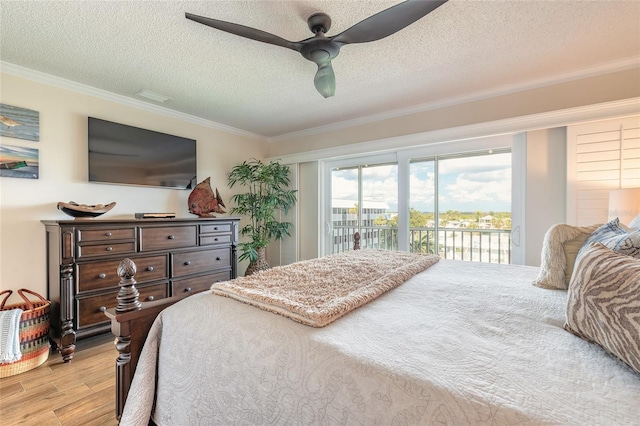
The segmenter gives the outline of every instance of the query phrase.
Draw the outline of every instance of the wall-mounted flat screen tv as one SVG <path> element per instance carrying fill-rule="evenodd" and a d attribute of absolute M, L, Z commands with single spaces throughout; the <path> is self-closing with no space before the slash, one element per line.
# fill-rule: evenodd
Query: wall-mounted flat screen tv
<path fill-rule="evenodd" d="M 89 181 L 94 182 L 185 189 L 190 189 L 196 186 L 196 141 L 194 140 L 89 117 L 88 122 L 88 157 Z"/>

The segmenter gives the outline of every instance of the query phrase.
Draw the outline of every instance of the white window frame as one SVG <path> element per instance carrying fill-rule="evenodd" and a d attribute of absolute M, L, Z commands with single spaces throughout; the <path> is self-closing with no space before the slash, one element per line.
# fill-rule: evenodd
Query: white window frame
<path fill-rule="evenodd" d="M 415 148 L 397 150 L 376 155 L 354 156 L 323 161 L 320 168 L 322 177 L 319 226 L 321 255 L 329 255 L 331 248 L 330 242 L 332 229 L 331 218 L 331 170 L 335 168 L 352 167 L 367 164 L 397 163 L 398 169 L 398 229 L 408 229 L 409 219 L 409 189 L 410 163 L 412 159 L 475 152 L 493 149 L 510 148 L 512 156 L 512 192 L 511 196 L 512 234 L 511 262 L 517 264 L 524 264 L 524 233 L 520 231 L 524 225 L 524 218 L 526 194 L 526 134 L 518 133 L 432 144 Z M 408 232 L 398 231 L 398 250 L 409 251 Z"/>

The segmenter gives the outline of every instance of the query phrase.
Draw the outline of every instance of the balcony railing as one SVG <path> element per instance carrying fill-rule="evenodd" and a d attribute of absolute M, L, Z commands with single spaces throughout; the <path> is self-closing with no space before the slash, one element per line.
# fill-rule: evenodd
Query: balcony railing
<path fill-rule="evenodd" d="M 497 263 L 511 263 L 511 230 L 489 229 L 443 228 L 424 228 L 410 228 L 409 239 L 409 248 L 411 252 L 431 253 L 438 254 L 443 258 L 470 261 Z M 333 226 L 333 252 L 337 253 L 353 249 L 353 236 L 356 232 L 360 232 L 360 248 L 366 248 L 393 250 L 398 250 L 398 228 L 375 226 L 362 227 L 345 226 Z"/>

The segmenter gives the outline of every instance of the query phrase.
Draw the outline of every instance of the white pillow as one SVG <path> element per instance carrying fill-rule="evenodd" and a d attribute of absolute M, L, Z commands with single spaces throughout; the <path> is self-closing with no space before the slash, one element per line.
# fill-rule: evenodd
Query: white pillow
<path fill-rule="evenodd" d="M 541 268 L 538 277 L 533 281 L 533 285 L 543 288 L 552 289 L 567 289 L 570 281 L 577 253 L 591 233 L 599 227 L 599 225 L 595 225 L 587 227 L 580 227 L 563 224 L 556 224 L 551 227 L 544 236 L 543 246 L 541 254 Z"/>

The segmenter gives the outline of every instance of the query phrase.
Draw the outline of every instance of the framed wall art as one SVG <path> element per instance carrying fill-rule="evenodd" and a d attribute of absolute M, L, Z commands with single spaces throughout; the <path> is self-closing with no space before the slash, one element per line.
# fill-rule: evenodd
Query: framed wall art
<path fill-rule="evenodd" d="M 0 145 L 0 177 L 10 177 L 32 179 L 39 179 L 39 154 L 38 149 L 24 147 L 4 145 Z"/>
<path fill-rule="evenodd" d="M 39 112 L 27 109 L 4 104 L 0 104 L 0 136 L 5 137 L 9 137 L 34 141 L 39 141 Z"/>

